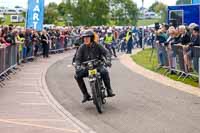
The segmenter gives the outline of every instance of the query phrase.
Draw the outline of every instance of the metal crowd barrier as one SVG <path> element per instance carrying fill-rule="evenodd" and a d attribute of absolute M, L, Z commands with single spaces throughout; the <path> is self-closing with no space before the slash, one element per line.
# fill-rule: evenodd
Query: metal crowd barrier
<path fill-rule="evenodd" d="M 12 69 L 16 67 L 17 65 L 17 46 L 15 45 L 11 45 L 5 48 L 0 48 L 0 76 L 5 75 L 7 75 L 7 72 Z"/>
<path fill-rule="evenodd" d="M 193 62 L 194 70 L 199 73 L 199 65 L 200 51 L 200 47 L 195 46 L 195 47 L 192 48 L 193 58 Z"/>
<path fill-rule="evenodd" d="M 62 44 L 60 39 L 54 39 L 56 40 L 51 40 L 49 44 L 50 45 L 49 48 L 49 52 L 52 53 L 63 52 L 64 51 L 64 47 L 62 47 Z"/>
<path fill-rule="evenodd" d="M 0 74 L 2 74 L 4 72 L 5 68 L 5 48 L 0 48 Z"/>
<path fill-rule="evenodd" d="M 200 57 L 198 62 L 199 64 L 199 70 L 198 68 L 199 72 L 199 88 L 200 86 Z"/>
<path fill-rule="evenodd" d="M 27 49 L 25 58 L 28 60 L 30 59 L 34 59 L 35 58 L 34 53 L 34 45 L 32 44 L 30 44 L 26 47 Z"/>
<path fill-rule="evenodd" d="M 175 71 L 180 72 L 180 75 L 178 79 L 179 79 L 183 76 L 185 76 L 183 75 L 187 72 L 186 71 L 185 67 L 184 62 L 183 47 L 178 45 L 173 45 L 172 47 L 174 53 L 175 51 L 176 59 L 176 68 L 172 70 Z"/>
<path fill-rule="evenodd" d="M 42 55 L 43 50 L 42 45 L 41 43 L 37 44 L 32 44 L 32 43 L 28 45 L 28 46 L 24 44 L 15 45 L 11 45 L 7 47 L 3 48 L 0 48 L 0 87 L 1 87 L 3 83 L 2 80 L 9 79 L 8 72 L 16 73 L 15 72 L 15 68 L 17 68 L 17 65 L 23 63 L 21 62 L 26 62 L 30 59 L 34 59 L 36 55 L 35 51 L 37 47 L 38 48 L 37 55 Z M 49 52 L 59 53 L 62 52 L 72 46 L 73 46 L 73 37 L 71 37 L 64 40 L 58 39 L 55 42 L 51 41 L 50 40 L 49 47 Z"/>
<path fill-rule="evenodd" d="M 50 47 L 49 52 L 52 53 L 57 53 L 62 52 L 70 47 L 72 47 L 74 40 L 73 42 L 74 38 L 75 37 L 71 37 L 67 38 L 63 39 L 63 40 L 59 38 L 60 39 L 55 39 L 50 41 L 49 46 L 50 44 L 49 49 Z"/>
<path fill-rule="evenodd" d="M 184 59 L 183 51 L 183 47 L 179 45 L 173 45 L 172 47 L 172 51 L 173 51 L 176 57 L 176 67 L 174 68 L 170 68 L 170 66 L 168 66 L 168 63 L 164 64 L 164 68 L 167 68 L 167 73 L 165 74 L 169 74 L 172 71 L 174 71 L 178 73 L 179 74 L 178 81 L 181 78 L 183 78 L 184 81 L 187 77 L 191 76 L 189 77 L 196 77 L 198 78 L 200 74 L 199 73 L 200 66 L 199 62 L 200 54 L 200 47 L 192 47 L 192 57 L 191 59 L 193 67 L 194 72 L 187 72 L 187 69 L 185 68 Z M 163 55 L 167 56 L 166 55 L 165 53 L 168 51 L 165 49 L 161 49 L 161 52 L 163 52 Z M 164 57 L 165 61 L 163 62 L 168 62 L 168 59 Z M 158 53 L 159 55 L 159 52 Z"/>

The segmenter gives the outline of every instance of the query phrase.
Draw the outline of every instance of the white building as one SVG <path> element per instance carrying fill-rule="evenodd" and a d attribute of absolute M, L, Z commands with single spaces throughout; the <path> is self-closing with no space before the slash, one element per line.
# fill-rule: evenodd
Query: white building
<path fill-rule="evenodd" d="M 13 15 L 20 14 L 27 11 L 25 10 L 27 9 L 23 9 L 25 8 L 18 6 L 13 7 L 15 8 L 1 7 L 0 8 L 0 13 L 4 14 Z"/>

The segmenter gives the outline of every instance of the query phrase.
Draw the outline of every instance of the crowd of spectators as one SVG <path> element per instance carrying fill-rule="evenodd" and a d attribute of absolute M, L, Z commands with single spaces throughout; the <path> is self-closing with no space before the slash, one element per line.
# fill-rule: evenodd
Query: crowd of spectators
<path fill-rule="evenodd" d="M 59 28 L 43 29 L 45 30 L 39 32 L 35 30 L 31 29 L 25 29 L 21 27 L 18 27 L 11 25 L 7 26 L 1 26 L 0 29 L 0 48 L 4 48 L 12 46 L 17 46 L 18 52 L 17 51 L 18 62 L 20 58 L 21 59 L 25 59 L 23 60 L 25 61 L 27 57 L 36 56 L 34 57 L 38 56 L 39 53 L 37 52 L 41 52 L 44 58 L 48 58 L 49 56 L 49 49 L 53 49 L 64 48 L 69 42 L 69 38 L 71 37 L 71 33 L 73 32 L 77 32 L 72 28 Z"/>
<path fill-rule="evenodd" d="M 74 44 L 78 46 L 82 43 L 81 35 L 83 31 L 89 29 L 93 31 L 95 35 L 95 41 L 99 44 L 104 45 L 105 38 L 109 31 L 113 32 L 112 33 L 113 39 L 112 46 L 114 47 L 112 48 L 122 52 L 131 53 L 133 48 L 136 47 L 144 48 L 143 43 L 157 48 L 158 52 L 159 66 L 168 66 L 175 69 L 177 61 L 176 54 L 176 50 L 174 50 L 174 46 L 179 46 L 183 48 L 183 53 L 185 72 L 189 72 L 192 71 L 192 65 L 191 61 L 194 54 L 193 47 L 200 46 L 199 39 L 200 34 L 199 31 L 199 26 L 193 23 L 188 26 L 182 25 L 177 27 L 169 26 L 166 23 L 159 27 L 155 27 L 147 28 L 143 30 L 142 27 L 132 27 L 128 26 L 124 27 L 109 27 L 105 26 L 93 27 L 84 27 L 86 26 L 78 27 L 60 27 L 44 28 L 44 30 L 39 32 L 32 29 L 27 29 L 20 27 L 11 25 L 7 26 L 0 26 L 0 48 L 4 48 L 12 46 L 17 46 L 17 60 L 19 64 L 21 58 L 26 63 L 26 58 L 32 56 L 37 57 L 41 52 L 44 58 L 49 58 L 49 50 L 63 49 L 70 45 L 71 46 Z"/>
<path fill-rule="evenodd" d="M 172 26 L 168 26 L 167 24 L 162 25 L 159 29 L 155 31 L 156 37 L 156 46 L 158 50 L 158 52 L 159 62 L 160 66 L 168 66 L 174 70 L 177 65 L 177 60 L 176 56 L 179 51 L 177 51 L 177 48 L 181 49 L 181 55 L 182 53 L 183 58 L 184 68 L 184 72 L 188 73 L 193 71 L 192 62 L 198 63 L 198 61 L 194 61 L 193 56 L 194 58 L 195 50 L 194 52 L 194 47 L 200 47 L 200 38 L 199 27 L 197 24 L 193 23 L 192 22 L 189 26 L 183 25 L 181 25 L 177 27 Z M 196 68 L 194 69 L 198 71 L 198 68 Z M 199 65 L 195 65 L 193 66 L 197 66 Z"/>

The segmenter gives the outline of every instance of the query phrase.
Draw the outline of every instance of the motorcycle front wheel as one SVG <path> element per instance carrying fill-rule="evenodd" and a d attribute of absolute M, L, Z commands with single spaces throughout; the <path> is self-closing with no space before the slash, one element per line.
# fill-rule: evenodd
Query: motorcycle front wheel
<path fill-rule="evenodd" d="M 98 113 L 102 114 L 100 113 L 103 113 L 103 106 L 101 92 L 100 88 L 97 81 L 93 81 L 95 82 L 91 82 L 90 85 L 90 86 L 92 90 L 93 99 L 93 103 L 94 103 L 98 112 Z"/>

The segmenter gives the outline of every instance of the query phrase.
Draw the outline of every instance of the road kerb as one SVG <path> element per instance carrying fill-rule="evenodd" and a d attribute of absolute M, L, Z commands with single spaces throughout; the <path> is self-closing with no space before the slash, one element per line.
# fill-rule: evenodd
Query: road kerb
<path fill-rule="evenodd" d="M 146 69 L 141 66 L 137 64 L 131 59 L 130 55 L 122 55 L 120 58 L 120 62 L 127 67 L 127 68 L 136 73 L 142 75 L 147 78 L 153 80 L 157 82 L 165 85 L 176 89 L 193 95 L 200 97 L 200 89 L 197 87 L 195 87 L 188 85 L 185 84 L 177 81 L 175 81 L 164 76 L 151 71 Z"/>
<path fill-rule="evenodd" d="M 41 92 L 47 101 L 56 111 L 58 113 L 64 118 L 67 120 L 70 120 L 71 124 L 78 128 L 81 132 L 82 133 L 97 133 L 94 131 L 86 125 L 76 118 L 62 106 L 59 103 L 54 97 L 49 90 L 46 82 L 46 74 L 48 70 L 48 68 L 57 62 L 64 59 L 65 58 L 66 58 L 70 55 L 65 55 L 53 62 L 51 62 L 51 63 L 47 68 L 46 67 L 42 73 L 42 78 L 41 76 L 40 84 L 42 87 L 40 89 Z"/>

